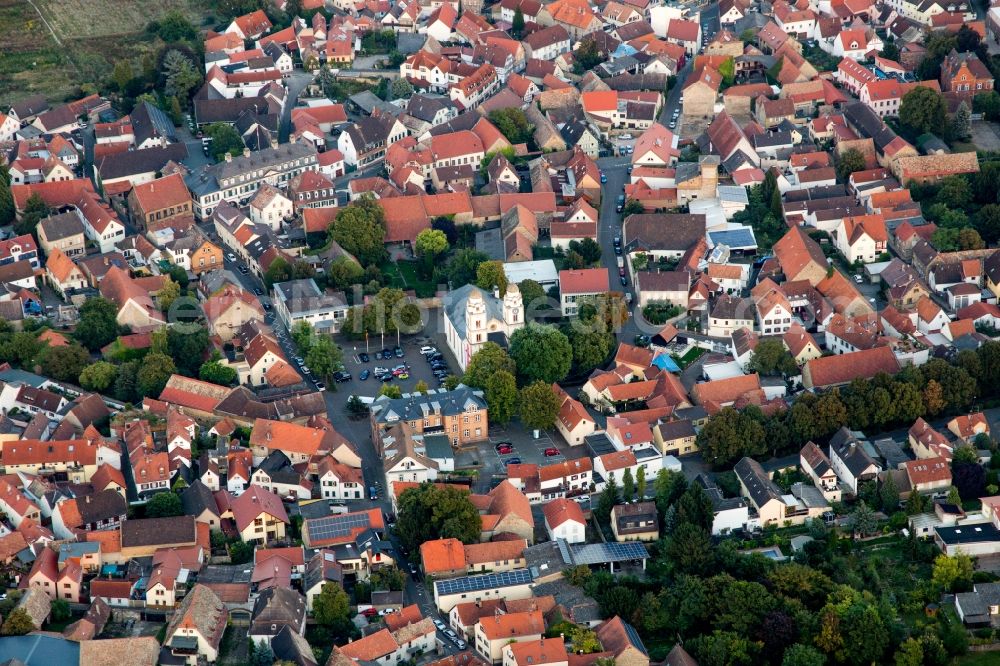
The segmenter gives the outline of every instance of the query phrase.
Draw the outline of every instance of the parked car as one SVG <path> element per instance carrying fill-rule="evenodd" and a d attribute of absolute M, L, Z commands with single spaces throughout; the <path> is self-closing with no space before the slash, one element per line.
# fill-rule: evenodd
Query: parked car
<path fill-rule="evenodd" d="M 380 366 L 376 366 L 373 371 L 377 376 L 379 375 L 383 375 L 389 373 L 389 371 L 387 368 Z"/>
<path fill-rule="evenodd" d="M 324 383 L 320 381 L 315 381 L 315 386 L 318 391 L 325 391 L 326 387 L 325 383 Z"/>
<path fill-rule="evenodd" d="M 426 356 L 437 352 L 438 351 L 435 347 L 431 346 L 422 346 L 419 351 L 421 354 Z"/>
<path fill-rule="evenodd" d="M 378 612 L 375 608 L 371 607 L 361 611 L 361 614 L 369 618 L 377 616 Z"/>
<path fill-rule="evenodd" d="M 623 277 L 625 276 L 625 271 L 624 267 L 619 267 L 619 275 Z"/>
<path fill-rule="evenodd" d="M 498 454 L 504 455 L 506 454 L 510 454 L 514 452 L 513 448 L 510 446 L 502 446 L 497 449 Z"/>
<path fill-rule="evenodd" d="M 366 363 L 370 361 L 370 356 L 366 353 L 363 352 L 359 354 L 359 360 L 362 362 Z"/>
<path fill-rule="evenodd" d="M 433 621 L 434 626 L 439 630 L 443 632 L 446 628 L 446 625 L 439 619 L 434 618 Z M 414 568 L 412 564 L 410 569 Z"/>
<path fill-rule="evenodd" d="M 600 181 L 603 185 L 603 183 L 607 183 L 607 176 L 602 172 L 600 177 Z"/>
<path fill-rule="evenodd" d="M 507 466 L 517 464 L 521 464 L 522 460 L 518 457 L 514 457 L 507 460 L 503 463 Z"/>
<path fill-rule="evenodd" d="M 384 359 L 388 359 L 392 358 L 394 354 L 392 350 L 388 348 L 383 348 L 382 353 Z"/>
<path fill-rule="evenodd" d="M 560 455 L 560 453 L 558 449 L 554 447 L 549 447 L 544 450 L 543 455 L 546 457 L 552 457 Z"/>
<path fill-rule="evenodd" d="M 366 370 L 362 370 L 359 374 L 359 380 L 363 381 L 368 379 L 369 378 L 371 374 L 369 370 L 365 369 Z"/>
<path fill-rule="evenodd" d="M 370 500 L 374 500 L 378 499 L 378 492 L 374 486 L 369 486 L 369 498 Z"/>
<path fill-rule="evenodd" d="M 396 358 L 403 358 L 405 354 L 403 349 L 401 346 L 397 346 L 396 348 L 395 346 L 394 353 Z"/>
<path fill-rule="evenodd" d="M 465 641 L 461 639 L 454 639 L 454 642 L 456 646 L 457 646 L 459 650 L 465 650 L 467 645 Z"/>
<path fill-rule="evenodd" d="M 449 628 L 450 629 L 445 629 L 444 633 L 448 636 L 453 639 L 457 639 L 457 635 L 453 630 Z"/>
<path fill-rule="evenodd" d="M 302 364 L 301 369 L 304 374 L 309 375 L 311 374 L 311 370 L 306 366 Z"/>
<path fill-rule="evenodd" d="M 508 441 L 501 441 L 496 444 L 497 451 L 501 447 L 508 446 L 506 447 L 511 447 L 513 446 L 512 442 Z"/>
<path fill-rule="evenodd" d="M 301 366 L 304 362 L 303 358 L 299 356 L 295 356 L 294 358 L 295 362 Z"/>
<path fill-rule="evenodd" d="M 409 379 L 409 374 L 408 372 L 404 372 L 398 375 L 397 374 L 397 378 L 401 380 L 405 380 Z"/>
<path fill-rule="evenodd" d="M 340 371 L 333 374 L 335 382 L 340 383 L 351 381 L 352 377 L 349 373 Z"/>
<path fill-rule="evenodd" d="M 855 282 L 858 284 L 862 284 L 863 282 L 863 277 L 859 274 L 855 274 L 853 277 Z"/>

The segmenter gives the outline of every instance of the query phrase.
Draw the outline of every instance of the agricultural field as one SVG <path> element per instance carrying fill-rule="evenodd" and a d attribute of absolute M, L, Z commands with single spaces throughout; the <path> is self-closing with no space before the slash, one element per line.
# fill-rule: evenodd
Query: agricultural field
<path fill-rule="evenodd" d="M 0 59 L 0 102 L 8 104 L 33 94 L 43 94 L 54 100 L 59 100 L 71 91 L 74 83 L 75 70 L 37 14 L 26 0 L 0 0 L 0 51 L 3 55 Z"/>
<path fill-rule="evenodd" d="M 32 94 L 44 94 L 52 101 L 61 101 L 82 86 L 97 89 L 97 83 L 109 75 L 117 59 L 126 58 L 137 62 L 144 52 L 157 48 L 143 33 L 146 25 L 171 10 L 182 11 L 197 26 L 203 26 L 208 14 L 207 0 L 34 0 L 34 7 L 26 0 L 0 0 L 0 54 L 0 100 L 8 104 Z M 41 12 L 48 24 L 42 21 L 35 7 Z"/>

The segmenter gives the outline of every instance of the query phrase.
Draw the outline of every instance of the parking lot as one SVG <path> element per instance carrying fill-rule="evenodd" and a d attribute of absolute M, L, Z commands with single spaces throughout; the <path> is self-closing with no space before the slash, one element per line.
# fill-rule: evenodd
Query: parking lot
<path fill-rule="evenodd" d="M 398 346 L 402 353 L 401 358 L 396 352 L 397 344 L 394 336 L 385 340 L 384 347 L 382 338 L 371 339 L 368 345 L 352 341 L 338 340 L 343 350 L 343 361 L 346 371 L 351 376 L 350 380 L 336 383 L 337 403 L 345 405 L 350 396 L 375 397 L 379 392 L 383 383 L 399 386 L 401 393 L 412 393 L 418 382 L 423 381 L 431 389 L 443 386 L 443 381 L 434 376 L 430 363 L 420 352 L 420 347 L 431 346 L 441 351 L 448 374 L 454 374 L 456 370 L 442 349 L 427 337 L 401 338 Z M 376 369 L 387 370 L 392 378 L 384 383 L 376 377 Z M 389 358 L 377 358 L 384 350 L 390 352 Z M 406 373 L 392 374 L 398 368 Z"/>

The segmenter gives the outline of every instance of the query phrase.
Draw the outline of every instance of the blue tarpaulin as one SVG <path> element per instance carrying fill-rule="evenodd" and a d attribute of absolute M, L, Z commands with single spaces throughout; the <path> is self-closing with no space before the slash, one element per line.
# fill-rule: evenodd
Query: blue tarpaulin
<path fill-rule="evenodd" d="M 655 357 L 652 362 L 653 365 L 669 372 L 680 372 L 680 368 L 674 360 L 667 354 L 663 353 Z"/>

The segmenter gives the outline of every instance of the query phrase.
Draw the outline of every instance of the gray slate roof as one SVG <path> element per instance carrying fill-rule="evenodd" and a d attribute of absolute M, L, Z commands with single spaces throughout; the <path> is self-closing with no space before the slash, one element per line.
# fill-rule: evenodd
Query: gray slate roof
<path fill-rule="evenodd" d="M 478 292 L 482 297 L 486 307 L 486 320 L 492 319 L 503 320 L 503 303 L 501 299 L 495 298 L 493 294 L 474 285 L 467 284 L 448 293 L 446 299 L 444 307 L 446 317 L 450 320 L 459 336 L 464 339 L 466 332 L 465 316 L 470 295 L 474 292 Z"/>
<path fill-rule="evenodd" d="M 397 399 L 393 399 L 383 395 L 379 397 L 373 402 L 371 409 L 377 423 L 387 423 L 423 419 L 425 414 L 437 412 L 446 417 L 463 413 L 468 407 L 473 406 L 479 409 L 486 409 L 486 404 L 483 392 L 461 384 L 451 391 L 441 389 L 419 394 L 409 394 Z"/>

